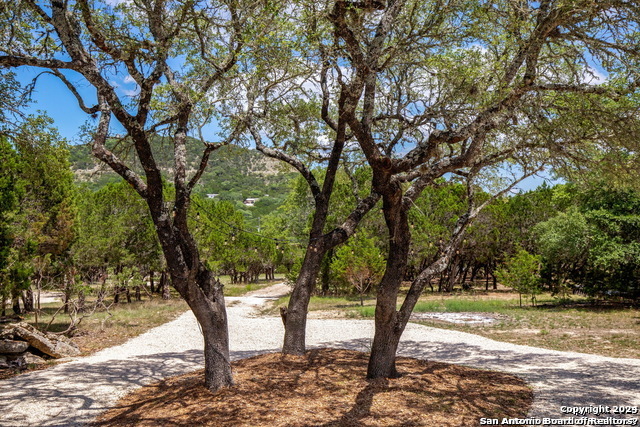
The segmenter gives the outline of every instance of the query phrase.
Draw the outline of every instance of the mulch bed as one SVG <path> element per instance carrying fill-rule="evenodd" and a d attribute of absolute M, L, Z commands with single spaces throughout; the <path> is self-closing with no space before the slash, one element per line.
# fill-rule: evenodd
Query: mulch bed
<path fill-rule="evenodd" d="M 303 357 L 284 356 L 278 353 L 261 355 L 233 363 L 236 386 L 211 393 L 205 388 L 202 371 L 171 378 L 140 389 L 120 400 L 116 406 L 99 418 L 94 425 L 101 426 L 327 426 L 478 426 L 480 418 L 525 417 L 533 399 L 532 391 L 521 378 L 506 374 L 408 358 L 397 358 L 397 368 L 404 375 L 397 379 L 365 380 L 368 355 L 356 351 L 328 349 L 311 350 Z"/>

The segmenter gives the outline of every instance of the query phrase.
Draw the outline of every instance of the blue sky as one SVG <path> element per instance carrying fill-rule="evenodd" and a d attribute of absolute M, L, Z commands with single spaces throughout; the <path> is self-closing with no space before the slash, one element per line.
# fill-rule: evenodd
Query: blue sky
<path fill-rule="evenodd" d="M 54 124 L 62 136 L 67 139 L 69 143 L 74 144 L 81 143 L 79 132 L 81 128 L 91 117 L 81 110 L 75 98 L 65 85 L 56 77 L 50 74 L 42 74 L 38 79 L 32 97 L 32 103 L 25 111 L 30 114 L 36 114 L 38 110 L 43 111 L 54 120 Z M 73 82 L 80 82 L 76 87 L 85 100 L 86 106 L 92 106 L 96 99 L 95 90 L 86 83 L 82 83 L 82 79 L 76 73 L 69 72 L 65 75 Z M 136 93 L 136 85 L 129 76 L 115 76 L 111 83 L 116 87 L 121 94 L 131 95 Z M 21 67 L 15 70 L 18 80 L 23 84 L 28 84 L 45 70 L 33 67 Z"/>
<path fill-rule="evenodd" d="M 39 78 L 32 96 L 33 101 L 26 113 L 36 114 L 38 110 L 44 111 L 54 120 L 54 124 L 62 136 L 72 144 L 84 143 L 80 138 L 80 129 L 88 121 L 95 121 L 80 109 L 75 98 L 64 84 L 55 76 L 48 74 L 43 74 Z M 116 75 L 111 82 L 120 95 L 135 95 L 137 88 L 131 77 L 127 75 Z M 553 186 L 549 173 L 542 172 L 541 177 L 531 177 L 525 180 L 516 187 L 523 191 L 527 191 L 536 188 L 546 180 Z M 43 70 L 32 67 L 22 67 L 15 71 L 22 84 L 29 84 Z M 95 100 L 95 90 L 86 83 L 77 85 L 78 89 L 89 107 Z M 67 77 L 74 82 L 82 81 L 77 74 L 66 73 Z M 216 139 L 214 135 L 218 129 L 208 129 L 206 137 L 211 137 L 211 141 Z M 113 120 L 112 125 L 117 134 L 117 121 Z"/>

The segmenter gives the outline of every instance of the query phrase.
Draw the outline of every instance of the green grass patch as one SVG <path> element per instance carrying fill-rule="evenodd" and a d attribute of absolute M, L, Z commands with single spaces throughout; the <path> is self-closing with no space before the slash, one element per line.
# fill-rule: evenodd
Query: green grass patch
<path fill-rule="evenodd" d="M 476 300 L 472 299 L 441 299 L 433 300 L 421 301 L 417 303 L 414 312 L 481 312 L 486 313 L 503 312 L 508 309 L 518 306 L 518 300 L 494 300 L 480 299 Z M 370 305 L 366 306 L 355 306 L 350 309 L 358 315 L 365 318 L 374 317 L 375 313 L 375 305 Z M 398 309 L 401 307 L 398 304 Z"/>
<path fill-rule="evenodd" d="M 221 276 L 219 279 L 224 286 L 224 295 L 227 296 L 234 297 L 241 296 L 249 292 L 261 289 L 284 281 L 284 277 L 280 277 L 276 276 L 276 279 L 268 281 L 264 280 L 260 280 L 256 283 L 248 283 L 250 284 L 240 283 L 232 284 L 229 276 Z"/>
<path fill-rule="evenodd" d="M 328 311 L 334 310 L 345 311 L 352 317 L 354 317 L 352 313 L 356 313 L 359 310 L 369 308 L 373 309 L 375 304 L 375 298 L 370 296 L 365 296 L 364 301 L 365 305 L 363 308 L 360 304 L 360 297 L 356 295 L 357 296 L 312 296 L 310 300 L 308 310 L 311 311 L 319 311 L 323 310 Z M 277 314 L 279 308 L 277 307 L 288 306 L 290 297 L 288 296 L 284 296 L 273 302 L 273 304 L 263 310 L 263 314 Z"/>
<path fill-rule="evenodd" d="M 421 302 L 417 302 L 414 312 L 484 312 L 488 313 L 495 312 L 500 312 L 518 305 L 518 301 L 508 300 L 490 300 L 484 299 L 480 300 L 466 299 L 445 299 L 441 300 L 434 300 Z"/>

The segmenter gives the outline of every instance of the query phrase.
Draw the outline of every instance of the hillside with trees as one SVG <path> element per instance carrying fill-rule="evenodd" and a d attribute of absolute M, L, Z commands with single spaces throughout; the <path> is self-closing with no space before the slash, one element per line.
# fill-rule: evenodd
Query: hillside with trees
<path fill-rule="evenodd" d="M 283 203 L 289 190 L 289 182 L 293 175 L 291 169 L 279 162 L 266 157 L 255 151 L 234 145 L 230 145 L 220 148 L 211 159 L 199 182 L 193 192 L 205 198 L 209 194 L 215 194 L 216 199 L 232 202 L 236 208 L 241 210 L 250 225 L 257 228 L 260 224 L 259 219 L 271 212 Z M 108 184 L 121 181 L 120 177 L 92 156 L 90 147 L 83 145 L 74 145 L 69 147 L 71 166 L 77 182 L 84 183 L 88 189 L 97 190 Z M 169 172 L 172 170 L 172 148 L 169 139 L 157 136 L 150 139 L 153 151 L 160 168 Z M 198 154 L 199 146 L 203 144 L 192 137 L 187 147 L 187 169 L 193 172 L 197 170 L 199 161 Z M 123 158 L 127 159 L 133 156 L 125 147 L 132 148 L 125 140 L 112 140 L 107 144 Z M 258 199 L 252 207 L 248 207 L 242 203 L 247 198 Z M 132 158 L 135 171 L 142 172 L 139 162 Z"/>

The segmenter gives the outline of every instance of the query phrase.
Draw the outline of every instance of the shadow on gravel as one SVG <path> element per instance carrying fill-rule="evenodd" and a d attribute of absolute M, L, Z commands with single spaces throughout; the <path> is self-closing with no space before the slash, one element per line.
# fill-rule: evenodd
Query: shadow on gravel
<path fill-rule="evenodd" d="M 63 364 L 45 371 L 39 371 L 11 378 L 0 382 L 0 426 L 15 426 L 34 425 L 43 426 L 71 426 L 80 425 L 92 419 L 105 410 L 120 397 L 113 394 L 114 387 L 123 392 L 169 377 L 204 368 L 204 358 L 202 352 L 197 349 L 179 353 L 173 352 L 139 356 L 133 359 L 115 360 L 93 363 L 85 360 Z M 231 354 L 232 360 L 250 357 L 261 353 L 279 351 L 274 349 L 266 351 L 238 351 Z M 32 413 L 34 407 L 38 407 L 41 414 L 37 423 Z"/>
<path fill-rule="evenodd" d="M 560 406 L 576 406 L 581 407 L 603 405 L 612 407 L 621 405 L 638 406 L 640 402 L 640 367 L 624 363 L 617 363 L 612 359 L 574 355 L 564 355 L 559 352 L 547 353 L 534 352 L 526 353 L 519 351 L 488 349 L 471 344 L 410 341 L 401 341 L 399 348 L 399 355 L 434 361 L 471 366 L 475 368 L 507 372 L 518 375 L 535 388 L 537 404 L 532 416 L 541 417 L 560 418 L 573 415 L 561 413 Z M 319 345 L 340 348 L 347 348 L 366 352 L 370 351 L 371 339 L 355 339 L 351 340 L 329 342 Z M 609 413 L 599 415 L 603 417 L 627 418 L 636 416 Z M 591 417 L 598 417 L 593 414 L 585 414 Z"/>

